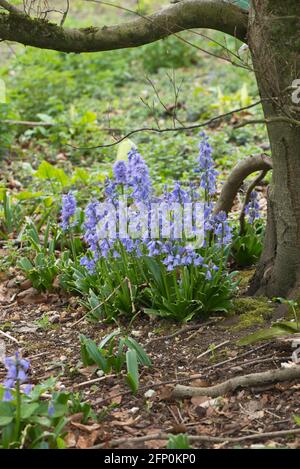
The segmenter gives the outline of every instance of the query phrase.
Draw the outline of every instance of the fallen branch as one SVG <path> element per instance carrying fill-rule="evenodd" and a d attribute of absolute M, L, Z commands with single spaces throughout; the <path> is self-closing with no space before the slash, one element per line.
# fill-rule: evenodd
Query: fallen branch
<path fill-rule="evenodd" d="M 245 179 L 251 174 L 258 171 L 269 171 L 272 167 L 272 160 L 265 154 L 258 155 L 254 155 L 247 158 L 238 163 L 232 171 L 228 178 L 223 186 L 220 196 L 217 202 L 214 211 L 215 215 L 216 214 L 222 211 L 228 213 L 231 209 L 233 205 L 235 198 Z"/>
<path fill-rule="evenodd" d="M 198 396 L 203 396 L 216 397 L 221 396 L 242 387 L 251 387 L 276 382 L 291 380 L 300 378 L 300 366 L 296 366 L 291 368 L 274 370 L 270 370 L 266 372 L 255 373 L 232 378 L 222 383 L 209 387 L 195 387 L 179 385 L 176 385 L 173 391 L 172 396 L 176 398 L 180 398 Z"/>
<path fill-rule="evenodd" d="M 208 435 L 200 435 L 196 436 L 192 435 L 187 435 L 190 443 L 206 442 L 217 443 L 236 443 L 251 440 L 260 440 L 269 438 L 271 439 L 276 438 L 280 438 L 291 435 L 295 435 L 300 434 L 300 428 L 296 428 L 294 429 L 277 431 L 273 432 L 259 433 L 255 433 L 251 435 L 247 435 L 240 437 L 216 437 Z M 113 439 L 110 441 L 96 445 L 89 449 L 98 449 L 110 447 L 110 448 L 119 446 L 125 444 L 131 444 L 140 443 L 153 440 L 168 440 L 171 435 L 166 433 L 155 433 L 157 434 L 146 435 L 141 437 Z"/>

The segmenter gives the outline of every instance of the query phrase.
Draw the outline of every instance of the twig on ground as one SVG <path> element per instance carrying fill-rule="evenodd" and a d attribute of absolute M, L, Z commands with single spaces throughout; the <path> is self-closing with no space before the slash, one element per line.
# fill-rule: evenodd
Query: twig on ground
<path fill-rule="evenodd" d="M 277 357 L 271 356 L 273 357 L 268 357 L 261 359 L 255 359 L 238 364 L 240 365 L 235 365 L 238 366 L 242 367 L 246 366 L 259 364 L 269 362 L 284 361 L 289 360 L 291 359 L 290 355 L 289 357 Z M 227 367 L 223 369 L 225 370 L 224 371 L 231 369 L 234 367 Z"/>
<path fill-rule="evenodd" d="M 0 329 L 0 334 L 5 337 L 14 342 L 18 344 L 19 342 L 18 340 L 13 337 L 9 334 L 4 332 L 1 330 Z"/>
<path fill-rule="evenodd" d="M 196 324 L 194 325 L 190 325 L 183 328 L 174 332 L 174 333 L 167 335 L 154 338 L 149 341 L 145 346 L 146 347 L 147 347 L 155 342 L 161 341 L 164 340 L 168 340 L 189 331 L 194 330 L 199 330 L 204 326 L 208 326 L 215 323 L 217 321 L 208 321 L 210 322 Z"/>
<path fill-rule="evenodd" d="M 90 380 L 76 384 L 72 387 L 77 389 L 78 388 L 85 387 L 85 386 L 94 384 L 116 376 L 115 374 L 111 374 L 109 375 L 105 375 L 101 377 Z"/>
<path fill-rule="evenodd" d="M 216 397 L 221 396 L 242 387 L 252 387 L 258 385 L 284 381 L 300 378 L 300 366 L 294 366 L 294 367 L 285 369 L 271 370 L 264 372 L 256 373 L 235 377 L 214 386 L 208 387 L 196 387 L 177 385 L 174 389 L 172 395 L 176 398 L 180 398 L 198 396 L 205 396 Z"/>
<path fill-rule="evenodd" d="M 227 340 L 215 346 L 209 348 L 204 352 L 197 356 L 196 359 L 202 358 L 204 356 L 210 353 L 212 353 L 216 350 L 229 343 L 231 341 Z"/>

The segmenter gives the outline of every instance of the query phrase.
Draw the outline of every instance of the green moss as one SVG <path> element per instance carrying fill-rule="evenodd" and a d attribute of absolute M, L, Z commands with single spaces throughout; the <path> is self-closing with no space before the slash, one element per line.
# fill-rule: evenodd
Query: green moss
<path fill-rule="evenodd" d="M 239 271 L 237 275 L 237 279 L 239 282 L 239 288 L 242 290 L 246 289 L 248 286 L 250 281 L 254 274 L 255 270 L 253 269 L 249 269 L 247 270 L 243 270 Z"/>
<path fill-rule="evenodd" d="M 234 313 L 240 316 L 238 324 L 234 326 L 234 330 L 239 330 L 248 328 L 257 325 L 264 324 L 264 322 L 272 317 L 274 306 L 268 299 L 263 297 L 257 298 L 244 297 L 242 298 L 238 298 L 233 300 L 233 309 Z"/>

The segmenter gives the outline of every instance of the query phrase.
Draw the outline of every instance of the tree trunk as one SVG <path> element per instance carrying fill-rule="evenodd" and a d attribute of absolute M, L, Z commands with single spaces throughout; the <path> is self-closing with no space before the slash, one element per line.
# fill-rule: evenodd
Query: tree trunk
<path fill-rule="evenodd" d="M 266 119 L 272 154 L 273 166 L 273 176 L 269 191 L 267 228 L 263 253 L 255 275 L 250 288 L 250 294 L 263 294 L 269 296 L 286 296 L 292 294 L 296 297 L 300 292 L 300 125 L 296 125 L 300 118 L 300 107 L 293 103 L 291 86 L 294 80 L 300 78 L 300 29 L 299 0 L 253 0 L 250 14 L 249 43 Z"/>

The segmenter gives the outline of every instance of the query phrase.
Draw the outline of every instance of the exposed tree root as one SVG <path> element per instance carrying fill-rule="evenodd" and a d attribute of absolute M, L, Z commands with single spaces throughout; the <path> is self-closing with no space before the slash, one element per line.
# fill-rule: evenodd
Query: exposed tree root
<path fill-rule="evenodd" d="M 180 385 L 176 385 L 172 393 L 173 397 L 180 398 L 198 396 L 202 396 L 217 397 L 233 391 L 241 387 L 249 387 L 276 382 L 292 380 L 300 378 L 300 366 L 296 366 L 291 368 L 274 370 L 270 370 L 266 372 L 255 373 L 232 378 L 224 382 L 211 387 L 193 387 Z"/>
<path fill-rule="evenodd" d="M 258 171 L 262 171 L 266 172 L 272 169 L 272 160 L 265 154 L 258 155 L 254 155 L 247 158 L 238 163 L 232 171 L 228 178 L 223 186 L 221 193 L 214 210 L 214 213 L 218 213 L 221 211 L 225 211 L 227 213 L 231 210 L 235 198 L 245 179 L 251 174 Z"/>
<path fill-rule="evenodd" d="M 258 440 L 280 438 L 291 435 L 295 435 L 300 434 L 300 429 L 298 428 L 296 429 L 284 430 L 272 432 L 260 433 L 255 433 L 250 435 L 246 435 L 241 437 L 216 437 L 208 435 L 196 435 L 198 436 L 191 435 L 187 435 L 190 443 L 204 442 L 219 443 L 236 443 L 251 440 Z M 146 435 L 141 437 L 112 439 L 108 442 L 97 445 L 89 449 L 98 449 L 110 447 L 110 448 L 115 447 L 122 445 L 140 443 L 153 440 L 168 440 L 171 434 L 163 433 L 155 433 L 157 434 Z"/>

